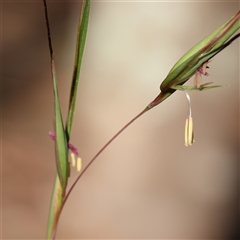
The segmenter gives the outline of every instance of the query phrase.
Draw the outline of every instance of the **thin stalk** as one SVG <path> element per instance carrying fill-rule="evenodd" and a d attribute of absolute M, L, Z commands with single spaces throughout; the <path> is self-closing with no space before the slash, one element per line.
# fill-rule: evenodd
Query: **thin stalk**
<path fill-rule="evenodd" d="M 112 142 L 128 127 L 136 120 L 146 112 L 149 110 L 146 108 L 142 111 L 131 120 L 123 127 L 107 142 L 98 152 L 91 160 L 82 171 L 72 185 L 65 197 L 62 205 L 63 207 L 68 198 L 74 187 L 82 176 L 92 164 L 97 158 Z"/>
<path fill-rule="evenodd" d="M 162 102 L 171 95 L 171 94 L 176 91 L 172 91 L 171 93 L 162 93 L 162 92 L 149 104 L 148 104 L 146 108 L 138 114 L 125 125 L 104 145 L 90 161 L 82 171 L 76 179 L 65 196 L 65 197 L 59 210 L 56 217 L 57 220 L 55 221 L 58 223 L 62 210 L 67 200 L 73 189 L 77 183 L 83 175 L 87 170 L 99 156 L 116 138 L 134 122 L 145 113 Z M 57 224 L 56 223 L 53 235 L 53 239 L 55 239 L 55 237 L 57 230 Z"/>
<path fill-rule="evenodd" d="M 162 102 L 172 94 L 173 93 L 163 93 L 161 92 L 145 109 L 138 114 L 125 125 L 104 145 L 90 161 L 82 171 L 74 182 L 65 196 L 62 206 L 60 211 L 61 211 L 67 200 L 70 194 L 75 186 L 79 180 L 83 175 L 86 171 L 92 164 L 97 158 L 113 141 L 127 128 L 141 116 L 148 111 L 157 105 Z"/>
<path fill-rule="evenodd" d="M 97 158 L 117 137 L 128 127 L 136 120 L 146 112 L 151 108 L 149 108 L 147 107 L 137 115 L 125 125 L 103 146 L 91 160 L 82 171 L 74 182 L 65 196 L 65 197 L 59 210 L 56 217 L 56 222 L 55 227 L 53 233 L 53 240 L 54 240 L 56 235 L 58 223 L 62 210 L 67 200 L 73 189 L 79 180 L 87 170 Z"/>

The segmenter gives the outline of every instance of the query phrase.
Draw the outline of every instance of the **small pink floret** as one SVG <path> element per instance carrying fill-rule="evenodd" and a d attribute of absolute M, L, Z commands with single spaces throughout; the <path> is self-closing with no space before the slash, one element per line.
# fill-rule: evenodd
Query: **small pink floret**
<path fill-rule="evenodd" d="M 78 156 L 78 152 L 77 148 L 72 145 L 73 144 L 68 143 L 68 148 L 77 156 Z"/>
<path fill-rule="evenodd" d="M 49 135 L 53 141 L 54 139 L 55 141 L 55 134 L 53 132 L 49 131 Z"/>
<path fill-rule="evenodd" d="M 70 143 L 68 143 L 68 147 L 77 157 L 79 155 L 78 151 L 76 147 Z M 55 141 L 55 134 L 51 131 L 49 131 L 49 135 L 53 141 L 54 139 Z"/>

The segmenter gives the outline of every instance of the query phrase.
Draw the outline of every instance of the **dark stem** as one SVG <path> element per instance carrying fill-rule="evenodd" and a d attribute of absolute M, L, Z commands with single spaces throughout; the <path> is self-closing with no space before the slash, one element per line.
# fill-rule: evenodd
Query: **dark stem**
<path fill-rule="evenodd" d="M 48 41 L 49 46 L 50 54 L 51 59 L 53 59 L 53 51 L 51 38 L 50 29 L 50 25 L 48 16 L 48 12 L 46 0 L 43 0 L 44 5 L 44 9 L 46 24 L 47 29 Z"/>

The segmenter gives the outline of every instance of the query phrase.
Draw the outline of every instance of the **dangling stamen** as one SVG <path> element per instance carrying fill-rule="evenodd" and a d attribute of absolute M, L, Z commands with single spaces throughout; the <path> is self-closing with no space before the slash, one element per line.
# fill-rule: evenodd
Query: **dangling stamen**
<path fill-rule="evenodd" d="M 188 105 L 189 115 L 187 119 L 186 118 L 185 129 L 185 146 L 191 146 L 192 144 L 195 140 L 194 140 L 193 123 L 192 115 L 191 104 L 190 97 L 186 91 L 185 93 L 188 101 Z"/>

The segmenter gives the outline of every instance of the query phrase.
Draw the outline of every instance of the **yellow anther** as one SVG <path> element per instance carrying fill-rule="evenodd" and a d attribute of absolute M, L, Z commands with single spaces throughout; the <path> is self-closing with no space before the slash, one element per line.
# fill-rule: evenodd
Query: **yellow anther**
<path fill-rule="evenodd" d="M 80 157 L 78 157 L 77 160 L 77 171 L 79 171 L 80 173 L 82 166 L 82 161 Z"/>
<path fill-rule="evenodd" d="M 73 153 L 71 153 L 72 166 L 75 167 L 76 163 L 75 154 Z"/>
<path fill-rule="evenodd" d="M 190 116 L 186 119 L 185 128 L 185 146 L 191 146 L 194 141 L 193 123 L 192 117 Z"/>

